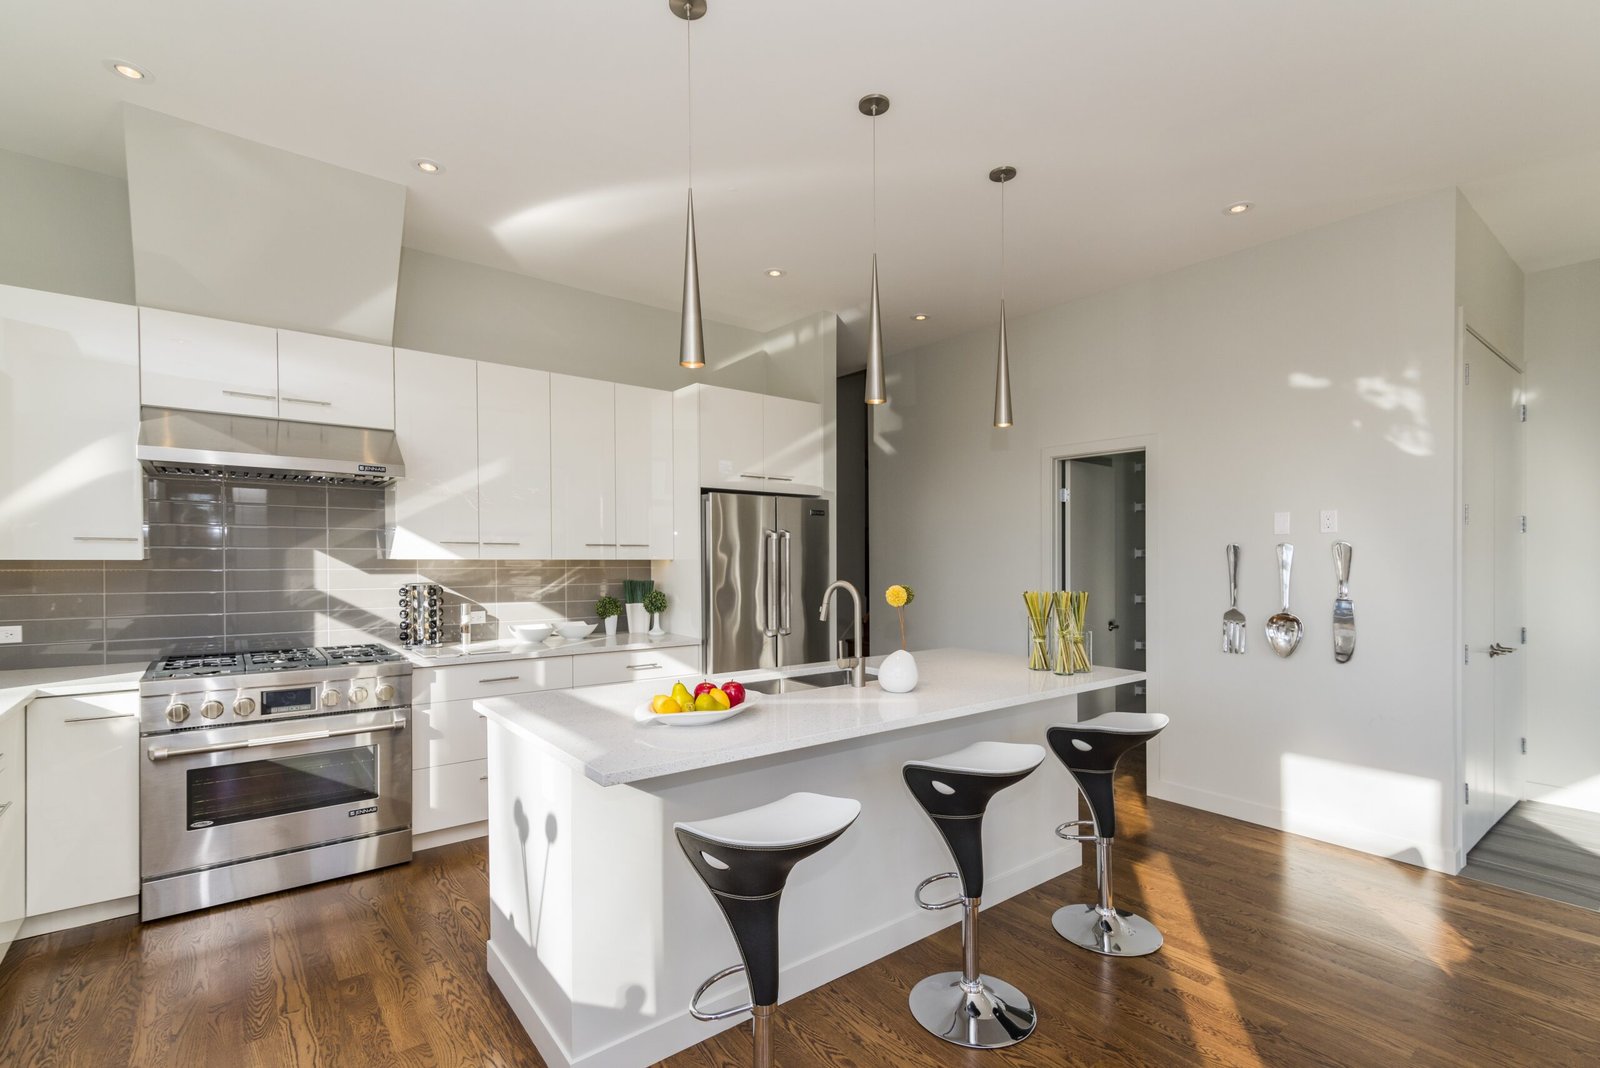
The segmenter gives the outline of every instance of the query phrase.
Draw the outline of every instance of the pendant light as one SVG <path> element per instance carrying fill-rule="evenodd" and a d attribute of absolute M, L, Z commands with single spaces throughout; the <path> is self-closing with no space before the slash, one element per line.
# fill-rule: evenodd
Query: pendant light
<path fill-rule="evenodd" d="M 870 94 L 860 99 L 858 110 L 872 119 L 872 255 L 869 321 L 869 343 L 864 403 L 879 406 L 887 401 L 884 365 L 883 341 L 876 252 L 877 237 L 876 130 L 876 118 L 888 110 L 891 101 L 882 94 Z"/>
<path fill-rule="evenodd" d="M 693 194 L 692 57 L 692 23 L 706 14 L 706 0 L 667 0 L 674 15 L 686 21 L 686 108 L 688 139 L 688 172 L 689 176 L 680 344 L 678 360 L 680 367 L 687 369 L 701 369 L 705 363 L 702 308 L 700 299 Z"/>
<path fill-rule="evenodd" d="M 1016 177 L 1017 171 L 1014 166 L 1000 166 L 989 172 L 990 181 L 1000 184 L 1000 315 L 996 367 L 996 376 L 993 425 L 997 428 L 1010 428 L 1013 424 L 1005 302 L 1005 184 Z"/>

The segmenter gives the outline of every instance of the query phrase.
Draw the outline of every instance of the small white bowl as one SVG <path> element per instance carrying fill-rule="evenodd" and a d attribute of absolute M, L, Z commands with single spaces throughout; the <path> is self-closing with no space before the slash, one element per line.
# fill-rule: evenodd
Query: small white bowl
<path fill-rule="evenodd" d="M 531 643 L 545 641 L 554 631 L 554 626 L 549 623 L 512 623 L 509 628 L 518 640 Z"/>
<path fill-rule="evenodd" d="M 571 640 L 576 640 L 584 638 L 591 634 L 596 628 L 596 624 L 576 621 L 566 621 L 555 624 L 556 631 L 564 638 Z"/>

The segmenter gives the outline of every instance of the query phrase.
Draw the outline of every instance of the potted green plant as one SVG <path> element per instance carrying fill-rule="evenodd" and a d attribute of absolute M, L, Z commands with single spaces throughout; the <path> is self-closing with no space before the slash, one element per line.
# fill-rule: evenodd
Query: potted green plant
<path fill-rule="evenodd" d="M 663 591 L 659 589 L 653 589 L 643 598 L 642 606 L 650 615 L 651 624 L 648 633 L 653 636 L 660 636 L 664 634 L 661 622 L 661 615 L 669 608 L 669 600 Z"/>
<path fill-rule="evenodd" d="M 596 601 L 594 610 L 596 615 L 603 621 L 607 636 L 615 636 L 617 628 L 617 621 L 623 610 L 621 602 L 609 595 L 603 595 Z"/>
<path fill-rule="evenodd" d="M 645 634 L 649 624 L 649 615 L 642 603 L 644 599 L 655 587 L 652 579 L 623 579 L 623 599 L 629 633 L 640 635 Z"/>

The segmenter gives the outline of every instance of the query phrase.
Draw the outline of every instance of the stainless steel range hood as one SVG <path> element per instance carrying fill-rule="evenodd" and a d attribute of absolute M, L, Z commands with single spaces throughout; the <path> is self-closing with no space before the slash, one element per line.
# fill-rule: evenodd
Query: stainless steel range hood
<path fill-rule="evenodd" d="M 316 424 L 266 418 L 143 407 L 137 457 L 145 469 L 153 474 L 328 485 L 388 485 L 404 474 L 403 460 L 393 431 Z"/>

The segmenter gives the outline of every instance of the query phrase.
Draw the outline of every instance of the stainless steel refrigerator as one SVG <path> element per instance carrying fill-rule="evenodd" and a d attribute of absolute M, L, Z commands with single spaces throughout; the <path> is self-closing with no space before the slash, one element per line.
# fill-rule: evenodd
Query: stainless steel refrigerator
<path fill-rule="evenodd" d="M 829 585 L 829 502 L 824 499 L 713 492 L 703 494 L 704 620 L 706 672 L 713 676 L 733 671 L 796 665 L 833 659 L 828 637 L 831 625 L 817 620 L 823 590 Z"/>

